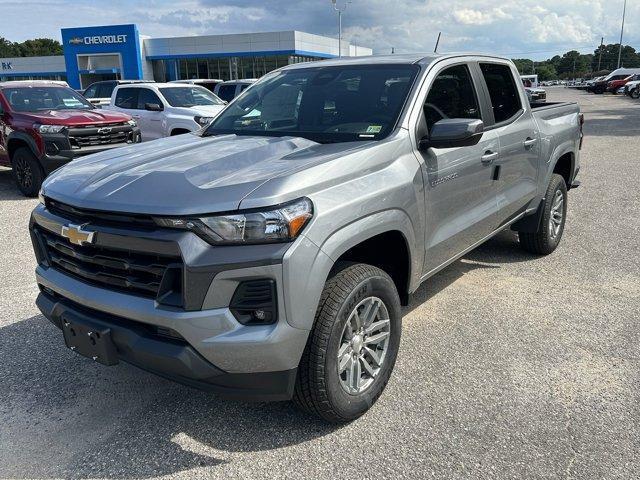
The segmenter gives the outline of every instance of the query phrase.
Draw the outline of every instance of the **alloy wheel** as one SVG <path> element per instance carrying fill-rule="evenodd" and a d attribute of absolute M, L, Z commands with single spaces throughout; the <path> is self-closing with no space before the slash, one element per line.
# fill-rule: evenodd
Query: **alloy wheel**
<path fill-rule="evenodd" d="M 554 196 L 550 214 L 549 223 L 549 230 L 551 239 L 555 240 L 559 235 L 561 231 L 563 222 L 564 212 L 564 196 L 561 190 L 557 190 Z"/>
<path fill-rule="evenodd" d="M 19 183 L 23 188 L 28 189 L 32 186 L 33 178 L 33 173 L 31 168 L 26 159 L 22 157 L 17 157 L 14 161 L 14 165 L 16 177 Z"/>
<path fill-rule="evenodd" d="M 355 306 L 348 318 L 342 333 L 338 353 L 338 374 L 342 388 L 351 395 L 361 394 L 371 386 L 383 366 L 389 346 L 390 333 L 390 321 L 388 309 L 379 297 L 369 297 L 364 299 Z"/>

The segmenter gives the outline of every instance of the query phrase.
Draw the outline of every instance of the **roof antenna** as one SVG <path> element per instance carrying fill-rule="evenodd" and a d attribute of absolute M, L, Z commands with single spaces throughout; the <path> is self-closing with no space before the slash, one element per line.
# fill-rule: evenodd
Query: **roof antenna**
<path fill-rule="evenodd" d="M 391 54 L 395 54 L 395 49 L 393 46 L 391 49 Z"/>
<path fill-rule="evenodd" d="M 442 32 L 439 32 L 435 46 L 434 51 L 434 53 L 437 53 L 438 48 Z"/>

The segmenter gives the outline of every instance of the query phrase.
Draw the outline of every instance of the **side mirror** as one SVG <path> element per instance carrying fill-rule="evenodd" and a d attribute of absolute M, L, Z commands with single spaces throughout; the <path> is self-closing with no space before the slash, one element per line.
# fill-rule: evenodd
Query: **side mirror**
<path fill-rule="evenodd" d="M 145 110 L 158 112 L 163 110 L 163 107 L 160 105 L 156 103 L 146 103 L 145 106 Z"/>
<path fill-rule="evenodd" d="M 429 148 L 450 148 L 472 146 L 477 144 L 482 137 L 484 130 L 484 125 L 482 121 L 477 119 L 457 119 L 446 119 L 436 122 L 433 126 L 430 134 L 419 140 L 418 146 L 419 150 L 425 150 Z"/>

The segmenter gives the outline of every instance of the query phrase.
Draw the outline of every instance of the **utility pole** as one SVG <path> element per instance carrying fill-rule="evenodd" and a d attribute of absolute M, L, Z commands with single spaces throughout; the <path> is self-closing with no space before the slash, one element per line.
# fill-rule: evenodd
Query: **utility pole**
<path fill-rule="evenodd" d="M 624 0 L 623 14 L 622 19 L 621 32 L 620 37 L 619 52 L 618 59 L 617 68 L 620 68 L 621 64 L 622 43 L 623 41 L 624 26 L 626 13 L 626 8 L 627 0 Z"/>
<path fill-rule="evenodd" d="M 345 2 L 343 9 L 337 6 L 337 0 L 331 0 L 333 5 L 334 10 L 338 13 L 338 48 L 339 52 L 338 53 L 338 57 L 341 58 L 341 54 L 342 28 L 342 14 L 347 8 L 349 1 Z"/>
<path fill-rule="evenodd" d="M 601 65 L 602 54 L 604 41 L 604 37 L 602 37 L 601 40 L 599 55 L 598 66 L 597 71 L 600 71 Z"/>

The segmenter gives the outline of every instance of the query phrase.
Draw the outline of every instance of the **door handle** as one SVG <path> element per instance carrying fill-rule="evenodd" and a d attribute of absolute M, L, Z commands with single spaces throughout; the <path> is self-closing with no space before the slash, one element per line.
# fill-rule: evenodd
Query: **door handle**
<path fill-rule="evenodd" d="M 487 151 L 481 158 L 482 163 L 486 165 L 488 165 L 498 158 L 499 154 L 496 152 Z"/>
<path fill-rule="evenodd" d="M 525 148 L 527 148 L 531 147 L 537 143 L 537 139 L 528 137 L 523 143 Z"/>

